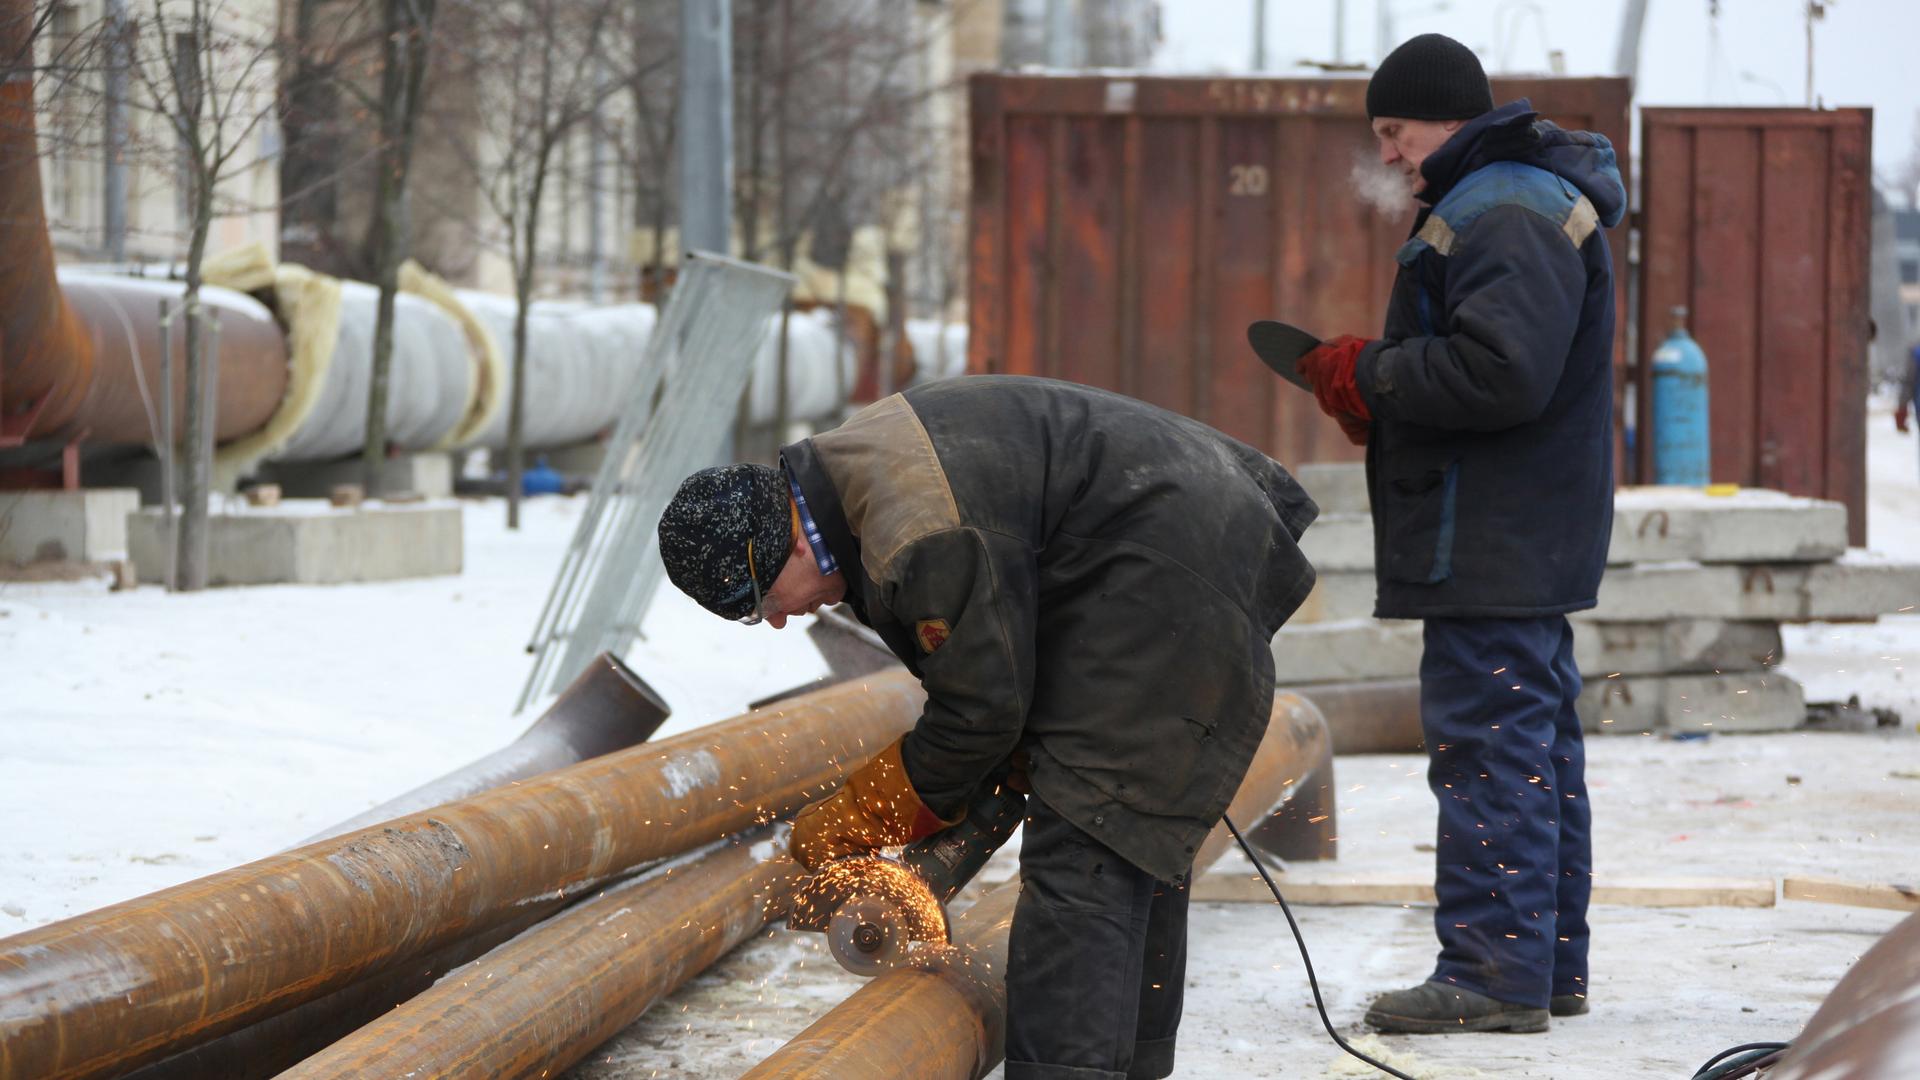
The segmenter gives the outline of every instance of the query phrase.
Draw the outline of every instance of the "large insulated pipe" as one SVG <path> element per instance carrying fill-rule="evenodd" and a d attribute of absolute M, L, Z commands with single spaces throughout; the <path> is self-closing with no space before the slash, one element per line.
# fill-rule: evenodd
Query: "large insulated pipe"
<path fill-rule="evenodd" d="M 521 737 L 505 748 L 304 841 L 302 846 L 625 748 L 648 739 L 671 712 L 650 687 L 615 656 L 604 652 L 590 664 Z M 409 962 L 137 1070 L 125 1080 L 183 1080 L 211 1076 L 234 1080 L 272 1076 L 420 992 L 453 967 L 471 960 L 558 909 L 565 902 L 557 899 L 529 907 L 521 918 Z"/>
<path fill-rule="evenodd" d="M 379 1080 L 407 1076 L 493 1080 L 556 1076 L 642 1015 L 653 1003 L 702 971 L 785 909 L 806 872 L 785 855 L 785 829 L 760 829 L 723 843 L 695 859 L 663 868 L 575 906 L 437 982 L 435 986 L 284 1073 L 281 1080 Z"/>
<path fill-rule="evenodd" d="M 0 1076 L 88 1077 L 126 1069 L 297 1005 L 388 967 L 515 918 L 529 905 L 582 893 L 630 868 L 694 848 L 792 811 L 827 792 L 914 721 L 924 698 L 915 679 L 903 672 L 836 687 L 654 744 L 625 750 L 407 818 L 298 849 L 0 941 Z"/>
<path fill-rule="evenodd" d="M 669 716 L 672 710 L 647 683 L 611 652 L 600 653 L 532 725 L 511 744 L 306 839 L 302 846 L 361 829 L 645 742 Z"/>
<path fill-rule="evenodd" d="M 156 440 L 152 417 L 158 414 L 162 347 L 158 302 L 165 295 L 178 304 L 184 285 L 57 272 L 44 212 L 34 111 L 30 39 L 35 12 L 30 0 L 0 1 L 0 100 L 0 251 L 7 253 L 0 260 L 0 436 L 26 440 L 83 435 L 91 443 L 148 444 Z M 267 309 L 241 294 L 206 288 L 201 296 L 220 318 L 215 436 L 224 441 L 261 426 L 276 408 L 287 385 L 286 356 L 280 333 Z M 183 372 L 184 326 L 174 328 L 175 370 Z M 175 376 L 175 416 L 184 415 L 185 379 Z"/>
<path fill-rule="evenodd" d="M 955 946 L 940 962 L 890 971 L 876 977 L 745 1075 L 744 1080 L 777 1078 L 943 1080 L 973 1080 L 990 1071 L 1003 1055 L 1007 938 L 1019 886 L 1017 879 L 992 890 L 954 922 Z M 1270 726 L 1227 813 L 1244 828 L 1267 817 L 1326 756 L 1328 737 L 1325 722 L 1309 701 L 1285 692 L 1276 696 Z M 1217 827 L 1196 855 L 1195 874 L 1205 869 L 1233 842 L 1224 829 Z"/>
<path fill-rule="evenodd" d="M 1778 1065 L 1764 1075 L 1770 1080 L 1877 1080 L 1883 1078 L 1920 1076 L 1920 959 L 1920 912 L 1897 924 L 1855 962 L 1819 1007 Z"/>

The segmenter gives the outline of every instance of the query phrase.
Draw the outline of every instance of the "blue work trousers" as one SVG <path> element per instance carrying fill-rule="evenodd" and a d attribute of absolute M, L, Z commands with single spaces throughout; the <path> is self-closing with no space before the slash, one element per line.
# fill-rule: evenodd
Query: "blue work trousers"
<path fill-rule="evenodd" d="M 1573 633 L 1564 615 L 1535 618 L 1427 619 L 1421 668 L 1421 707 L 1430 787 L 1438 802 L 1435 924 L 1441 948 L 1433 979 L 1529 1007 L 1546 1007 L 1551 995 L 1586 994 L 1591 877 L 1590 810 L 1584 778 L 1584 746 L 1575 704 L 1583 683 L 1573 658 Z"/>

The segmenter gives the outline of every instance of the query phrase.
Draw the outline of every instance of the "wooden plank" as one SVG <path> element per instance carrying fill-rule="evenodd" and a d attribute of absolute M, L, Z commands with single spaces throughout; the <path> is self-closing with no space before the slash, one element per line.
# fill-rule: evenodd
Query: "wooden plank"
<path fill-rule="evenodd" d="M 1775 907 L 1775 885 L 1770 879 L 1678 878 L 1596 878 L 1593 888 L 1592 904 L 1643 907 Z M 1432 879 L 1384 876 L 1357 876 L 1301 881 L 1282 874 L 1275 879 L 1288 903 L 1310 906 L 1434 904 Z M 1259 877 L 1243 869 L 1213 871 L 1195 882 L 1190 899 L 1196 902 L 1272 902 L 1271 892 Z"/>
<path fill-rule="evenodd" d="M 1272 124 L 1263 120 L 1234 119 L 1220 122 L 1219 149 L 1210 177 L 1217 229 L 1212 269 L 1212 351 L 1206 384 L 1209 424 L 1250 446 L 1272 447 L 1271 410 L 1280 382 L 1252 353 L 1246 342 L 1246 327 L 1257 319 L 1274 317 L 1269 301 L 1277 266 L 1271 239 L 1276 205 L 1273 178 L 1277 167 Z"/>
<path fill-rule="evenodd" d="M 1827 401 L 1828 350 L 1825 302 L 1827 263 L 1829 133 L 1816 128 L 1761 129 L 1759 293 L 1753 314 L 1762 348 L 1755 354 L 1756 451 L 1751 482 L 1766 488 L 1813 496 L 1821 491 L 1827 452 L 1826 410 L 1808 404 Z M 1715 392 L 1716 366 L 1709 352 L 1709 393 Z"/>
<path fill-rule="evenodd" d="M 1050 335 L 1057 358 L 1051 376 L 1123 392 L 1117 337 L 1126 314 L 1120 301 L 1120 251 L 1124 126 L 1113 118 L 1072 117 L 1064 120 L 1064 157 L 1054 179 L 1059 188 L 1057 226 L 1060 244 L 1055 250 L 1060 271 Z"/>
<path fill-rule="evenodd" d="M 1782 884 L 1783 899 L 1902 911 L 1920 911 L 1920 885 L 1908 884 L 1850 882 L 1836 879 L 1787 877 Z"/>
<path fill-rule="evenodd" d="M 1003 135 L 1003 118 L 999 110 L 1000 81 L 989 76 L 974 76 L 969 83 L 970 167 L 968 297 L 968 371 L 975 374 L 1003 370 L 1006 292 L 1004 250 L 1006 236 L 1004 170 L 1006 157 Z"/>
<path fill-rule="evenodd" d="M 1712 480 L 1758 487 L 1757 442 L 1758 365 L 1760 352 L 1755 307 L 1759 285 L 1759 267 L 1765 252 L 1760 231 L 1760 131 L 1752 128 L 1717 128 L 1698 131 L 1694 138 L 1694 227 L 1691 293 L 1695 302 L 1690 313 L 1693 334 L 1708 357 Z"/>
<path fill-rule="evenodd" d="M 1865 413 L 1870 311 L 1870 163 L 1871 113 L 1867 110 L 1846 110 L 1834 116 L 1828 196 L 1832 209 L 1832 227 L 1828 233 L 1827 356 L 1829 366 L 1825 473 L 1818 490 L 1825 497 L 1843 502 L 1847 506 L 1850 544 L 1864 547 L 1867 535 L 1866 419 Z"/>
<path fill-rule="evenodd" d="M 1005 210 L 1008 232 L 1004 278 L 1006 285 L 1001 294 L 1005 347 L 995 372 L 1015 374 L 1039 374 L 1040 355 L 1044 347 L 1044 321 L 1052 280 L 1047 263 L 1050 237 L 1048 176 L 1051 140 L 1049 119 L 1017 116 L 1006 120 Z"/>
<path fill-rule="evenodd" d="M 1193 161 L 1198 153 L 1198 130 L 1192 123 L 1172 120 L 1143 120 L 1144 159 L 1155 164 L 1140 177 L 1141 193 L 1138 228 L 1142 255 L 1140 264 L 1139 359 L 1136 397 L 1183 414 L 1192 415 L 1191 357 L 1198 250 L 1197 174 L 1194 169 L 1178 167 L 1177 163 Z"/>

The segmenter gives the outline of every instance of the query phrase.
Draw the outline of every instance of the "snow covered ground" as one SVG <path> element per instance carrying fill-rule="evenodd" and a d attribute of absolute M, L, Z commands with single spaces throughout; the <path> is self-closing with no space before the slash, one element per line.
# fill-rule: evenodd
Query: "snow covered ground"
<path fill-rule="evenodd" d="M 266 855 L 506 743 L 533 719 L 508 715 L 528 666 L 522 648 L 584 502 L 575 498 L 531 501 L 522 531 L 507 533 L 499 501 L 466 503 L 466 572 L 459 577 L 367 586 L 250 588 L 169 597 L 156 587 L 109 594 L 104 583 L 0 584 L 0 935 L 13 933 Z M 1634 736 L 1590 743 L 1600 874 L 1772 878 L 1802 872 L 1870 881 L 1912 874 L 1920 839 L 1920 782 L 1897 774 L 1920 768 L 1920 683 L 1903 669 L 1920 651 L 1920 613 L 1865 624 L 1790 628 L 1786 667 L 1817 701 L 1849 697 L 1902 712 L 1901 729 L 1866 735 L 1723 736 L 1690 744 Z M 1852 960 L 1898 919 L 1898 914 L 1786 902 L 1773 910 L 1596 908 L 1594 1013 L 1557 1023 L 1550 1035 L 1387 1039 L 1376 1044 L 1434 1076 L 1605 1077 L 1684 1074 L 1727 1044 L 1793 1035 Z M 663 1003 L 573 1073 L 578 1077 L 732 1077 L 824 1012 L 857 984 L 819 951 L 818 937 L 769 932 Z M 1179 1076 L 1223 1077 L 1343 1075 L 1315 1016 L 1297 955 L 1277 908 L 1210 903 L 1194 908 L 1188 1005 Z M 815 677 L 824 667 L 804 633 L 722 624 L 666 588 L 629 660 L 675 707 L 667 733 L 737 713 L 750 701 Z M 1432 959 L 1430 908 L 1298 908 L 1335 1023 L 1351 1034 L 1370 994 L 1419 979 Z M 1430 809 L 1416 757 L 1341 758 L 1342 871 L 1420 875 L 1429 869 Z M 1870 547 L 1920 560 L 1920 471 L 1913 436 L 1896 436 L 1883 407 L 1872 414 Z"/>

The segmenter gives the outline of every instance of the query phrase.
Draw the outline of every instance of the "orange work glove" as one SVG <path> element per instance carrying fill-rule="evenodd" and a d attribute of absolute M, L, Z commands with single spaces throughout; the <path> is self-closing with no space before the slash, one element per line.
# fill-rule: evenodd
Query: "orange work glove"
<path fill-rule="evenodd" d="M 1367 441 L 1371 418 L 1370 410 L 1357 387 L 1355 372 L 1358 355 L 1371 342 L 1351 335 L 1343 335 L 1324 342 L 1299 359 L 1298 370 L 1312 386 L 1318 403 L 1323 412 L 1337 421 L 1351 442 L 1360 446 Z"/>
<path fill-rule="evenodd" d="M 793 821 L 789 852 L 806 868 L 813 871 L 831 860 L 889 846 L 911 843 L 959 822 L 960 818 L 942 819 L 923 803 L 909 781 L 901 758 L 904 735 L 849 777 L 844 786 L 830 798 L 806 807 Z"/>

